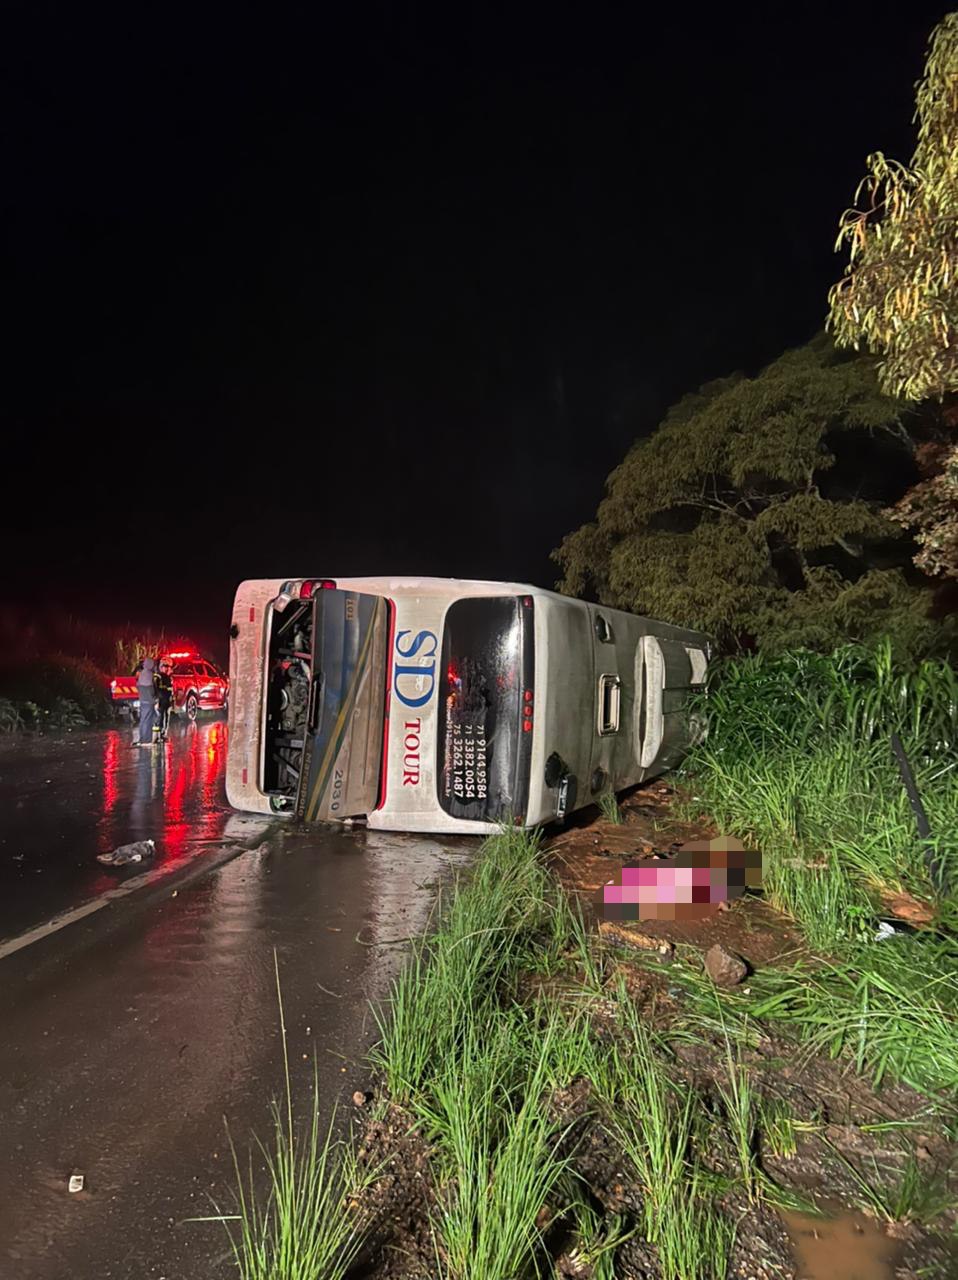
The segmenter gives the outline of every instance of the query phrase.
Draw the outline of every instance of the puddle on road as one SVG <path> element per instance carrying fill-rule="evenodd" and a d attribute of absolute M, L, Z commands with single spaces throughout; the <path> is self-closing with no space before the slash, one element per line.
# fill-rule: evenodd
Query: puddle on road
<path fill-rule="evenodd" d="M 877 1223 L 859 1214 L 845 1214 L 832 1218 L 825 1218 L 793 1212 L 784 1212 L 783 1216 L 791 1237 L 797 1265 L 796 1280 L 893 1280 L 896 1246 Z"/>

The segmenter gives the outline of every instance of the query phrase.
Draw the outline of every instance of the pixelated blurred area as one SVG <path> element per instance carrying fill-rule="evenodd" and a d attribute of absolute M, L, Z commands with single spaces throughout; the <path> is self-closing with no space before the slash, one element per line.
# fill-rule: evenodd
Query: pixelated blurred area
<path fill-rule="evenodd" d="M 552 839 L 545 847 L 551 867 L 565 888 L 580 899 L 599 924 L 601 932 L 619 945 L 646 951 L 673 944 L 691 944 L 704 952 L 717 943 L 737 952 L 757 967 L 800 948 L 800 940 L 787 921 L 765 903 L 761 895 L 761 856 L 738 841 L 709 827 L 704 820 L 690 821 L 677 815 L 675 788 L 658 781 L 619 798 L 622 822 L 618 824 L 588 814 Z M 605 902 L 606 889 L 623 884 L 623 868 L 660 868 L 664 866 L 706 869 L 710 877 L 714 869 L 719 887 L 724 873 L 727 891 L 716 901 L 662 904 L 662 912 L 639 917 L 634 905 L 631 915 L 616 920 Z"/>
<path fill-rule="evenodd" d="M 672 856 L 665 858 L 654 856 L 639 865 L 623 865 L 618 883 L 608 884 L 603 888 L 603 911 L 606 919 L 618 921 L 668 919 L 703 919 L 718 912 L 727 903 L 742 896 L 746 889 L 760 889 L 762 882 L 762 861 L 760 853 L 748 849 L 739 841 L 725 835 L 682 845 Z"/>

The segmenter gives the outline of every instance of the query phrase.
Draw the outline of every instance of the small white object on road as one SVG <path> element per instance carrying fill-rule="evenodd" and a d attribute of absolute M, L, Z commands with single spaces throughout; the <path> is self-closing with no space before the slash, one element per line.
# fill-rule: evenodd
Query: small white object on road
<path fill-rule="evenodd" d="M 152 857 L 155 852 L 155 843 L 153 839 L 147 839 L 119 847 L 110 853 L 98 855 L 96 860 L 107 866 L 117 867 L 132 863 L 140 862 L 146 858 Z"/>
<path fill-rule="evenodd" d="M 84 1176 L 79 1174 L 75 1174 L 70 1176 L 68 1187 L 70 1193 L 74 1193 L 81 1192 L 84 1187 Z"/>

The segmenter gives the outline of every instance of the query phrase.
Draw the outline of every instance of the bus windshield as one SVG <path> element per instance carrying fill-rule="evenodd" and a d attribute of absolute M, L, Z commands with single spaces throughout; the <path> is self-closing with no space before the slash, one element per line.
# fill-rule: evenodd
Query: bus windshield
<path fill-rule="evenodd" d="M 442 642 L 436 776 L 439 803 L 453 817 L 487 821 L 514 820 L 523 816 L 528 799 L 532 733 L 534 657 L 533 613 L 531 597 L 468 597 L 454 602 L 446 612 Z"/>

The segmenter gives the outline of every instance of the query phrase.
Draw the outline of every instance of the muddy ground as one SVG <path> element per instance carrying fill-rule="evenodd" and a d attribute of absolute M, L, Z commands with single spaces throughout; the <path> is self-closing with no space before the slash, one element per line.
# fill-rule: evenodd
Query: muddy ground
<path fill-rule="evenodd" d="M 844 1062 L 809 1056 L 794 1042 L 761 1026 L 742 1058 L 758 1097 L 785 1106 L 796 1123 L 783 1150 L 763 1139 L 756 1153 L 759 1167 L 778 1193 L 749 1202 L 739 1184 L 721 1204 L 738 1226 L 728 1276 L 734 1280 L 944 1280 L 958 1276 L 955 1205 L 958 1201 L 954 1118 L 948 1108 L 901 1085 L 875 1090 Z M 620 878 L 621 868 L 718 834 L 705 823 L 681 820 L 671 788 L 657 784 L 631 793 L 622 804 L 623 823 L 614 825 L 591 814 L 545 843 L 547 861 L 563 887 L 587 907 L 608 992 L 623 983 L 649 1027 L 667 1033 L 682 1022 L 686 997 L 673 966 L 700 965 L 705 954 L 716 942 L 745 960 L 749 973 L 793 960 L 803 952 L 797 931 L 757 896 L 746 896 L 705 920 L 602 925 L 602 887 Z M 369 1082 L 376 1104 L 366 1119 L 360 1154 L 367 1163 L 386 1163 L 365 1207 L 375 1225 L 370 1245 L 353 1274 L 357 1280 L 390 1280 L 437 1275 L 430 1215 L 434 1194 L 428 1150 L 407 1116 Z M 609 1221 L 627 1221 L 641 1207 L 642 1190 L 592 1100 L 584 1079 L 549 1100 L 575 1169 L 590 1188 L 595 1208 Z M 727 1041 L 703 1031 L 674 1041 L 674 1070 L 709 1107 L 725 1077 Z M 912 1209 L 901 1221 L 890 1221 L 863 1195 L 862 1182 L 891 1191 L 910 1170 L 930 1189 L 927 1215 Z M 550 1219 L 546 1206 L 540 1221 L 554 1276 L 590 1280 L 595 1271 L 576 1257 L 570 1223 Z M 615 1275 L 620 1280 L 664 1280 L 653 1253 L 635 1236 L 616 1252 Z M 735 1173 L 733 1140 L 720 1121 L 710 1129 L 709 1162 L 716 1175 Z M 557 981 L 530 974 L 522 999 L 546 993 L 557 1000 L 577 989 L 576 975 Z M 592 1015 L 599 1028 L 604 1016 L 602 996 L 593 1000 Z M 828 1216 L 819 1219 L 797 1212 L 805 1202 Z"/>

